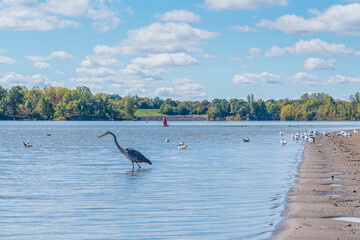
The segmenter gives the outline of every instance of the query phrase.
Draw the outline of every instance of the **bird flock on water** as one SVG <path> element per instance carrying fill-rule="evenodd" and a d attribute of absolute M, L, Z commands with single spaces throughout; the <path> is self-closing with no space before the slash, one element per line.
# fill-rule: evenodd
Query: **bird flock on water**
<path fill-rule="evenodd" d="M 144 163 L 152 165 L 152 162 L 141 153 L 137 150 L 129 147 L 122 148 L 119 144 L 117 138 L 115 134 L 109 131 L 108 131 L 103 134 L 97 137 L 100 138 L 109 135 L 113 137 L 115 145 L 116 145 L 120 152 L 124 155 L 126 160 L 132 161 L 133 170 L 135 163 L 141 169 L 140 163 Z M 292 139 L 296 141 L 303 140 L 310 143 L 315 143 L 315 136 L 321 135 L 318 130 L 309 130 L 302 133 L 297 129 L 296 133 L 291 135 Z M 342 130 L 335 135 L 342 136 L 348 138 L 352 136 L 352 133 Z M 187 149 L 187 145 L 181 140 L 178 145 L 177 144 L 178 149 Z M 23 142 L 24 147 L 29 148 L 34 146 L 28 142 Z M 280 143 L 285 146 L 288 142 L 283 138 L 281 138 Z M 250 142 L 250 138 L 243 138 L 243 142 Z M 325 131 L 321 133 L 324 136 L 329 136 L 329 134 Z M 282 130 L 279 133 L 280 136 L 284 136 L 285 134 Z M 355 128 L 353 131 L 354 134 L 360 134 Z M 169 138 L 165 138 L 165 142 L 170 142 Z M 46 136 L 51 136 L 51 134 L 47 132 Z"/>

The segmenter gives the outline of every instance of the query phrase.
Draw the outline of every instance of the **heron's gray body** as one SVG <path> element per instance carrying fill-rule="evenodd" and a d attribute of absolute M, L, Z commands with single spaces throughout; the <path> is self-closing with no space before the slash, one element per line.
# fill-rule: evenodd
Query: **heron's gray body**
<path fill-rule="evenodd" d="M 133 162 L 140 163 L 145 163 L 152 164 L 150 160 L 146 158 L 143 154 L 136 150 L 132 148 L 128 147 L 124 148 L 126 154 L 124 154 L 126 158 L 127 159 Z"/>
<path fill-rule="evenodd" d="M 125 159 L 130 160 L 132 163 L 134 169 L 134 163 L 135 163 L 141 168 L 139 164 L 140 163 L 146 163 L 152 165 L 152 162 L 148 159 L 141 153 L 137 150 L 129 147 L 123 148 L 118 144 L 116 136 L 112 132 L 108 131 L 106 133 L 98 137 L 99 138 L 100 138 L 106 135 L 112 135 L 114 138 L 115 145 L 116 145 L 121 153 L 125 155 Z"/>

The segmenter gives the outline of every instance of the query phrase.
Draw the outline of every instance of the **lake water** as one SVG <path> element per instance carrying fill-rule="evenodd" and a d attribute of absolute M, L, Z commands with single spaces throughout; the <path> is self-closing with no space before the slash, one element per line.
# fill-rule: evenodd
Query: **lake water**
<path fill-rule="evenodd" d="M 344 129 L 359 128 L 360 124 L 356 122 L 170 122 L 170 127 L 165 128 L 158 122 L 28 122 L 1 121 L 0 126 L 0 239 L 7 239 L 265 239 L 271 236 L 280 220 L 289 187 L 294 184 L 298 165 L 302 158 L 303 143 L 292 141 L 290 135 L 297 130 L 317 129 L 330 131 Z M 137 149 L 152 161 L 153 165 L 142 164 L 141 170 L 132 171 L 132 164 L 118 151 L 111 136 L 95 138 L 108 130 L 116 133 L 120 145 Z M 178 142 L 183 140 L 188 147 L 185 151 L 177 149 Z M 284 147 L 280 143 L 280 130 L 288 142 Z M 22 141 L 29 141 L 34 147 L 25 148 Z M 242 127 L 224 127 L 224 125 L 247 125 Z M 250 143 L 243 143 L 242 138 L 250 138 Z M 163 141 L 167 137 L 171 142 Z"/>

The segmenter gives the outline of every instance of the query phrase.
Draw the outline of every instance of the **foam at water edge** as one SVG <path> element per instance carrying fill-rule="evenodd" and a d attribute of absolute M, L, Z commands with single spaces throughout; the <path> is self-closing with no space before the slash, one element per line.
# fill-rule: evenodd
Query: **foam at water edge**
<path fill-rule="evenodd" d="M 343 172 L 335 171 L 331 171 L 333 172 L 326 172 L 326 174 L 343 174 Z"/>
<path fill-rule="evenodd" d="M 333 218 L 333 220 L 344 221 L 351 222 L 360 223 L 360 217 L 336 217 L 338 218 Z"/>

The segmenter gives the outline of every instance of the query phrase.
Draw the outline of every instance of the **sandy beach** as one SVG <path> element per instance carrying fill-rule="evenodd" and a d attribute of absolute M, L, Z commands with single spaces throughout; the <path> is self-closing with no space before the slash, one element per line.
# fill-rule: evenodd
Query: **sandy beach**
<path fill-rule="evenodd" d="M 280 225 L 277 231 L 271 239 L 347 239 L 360 239 L 360 223 L 333 219 L 340 217 L 360 217 L 360 135 L 353 134 L 349 139 L 331 132 L 328 137 L 320 136 L 316 138 L 316 143 L 306 143 L 305 149 L 303 155 L 304 159 L 299 168 L 298 179 L 296 185 L 290 189 L 288 196 L 286 208 L 284 212 L 286 218 Z"/>

